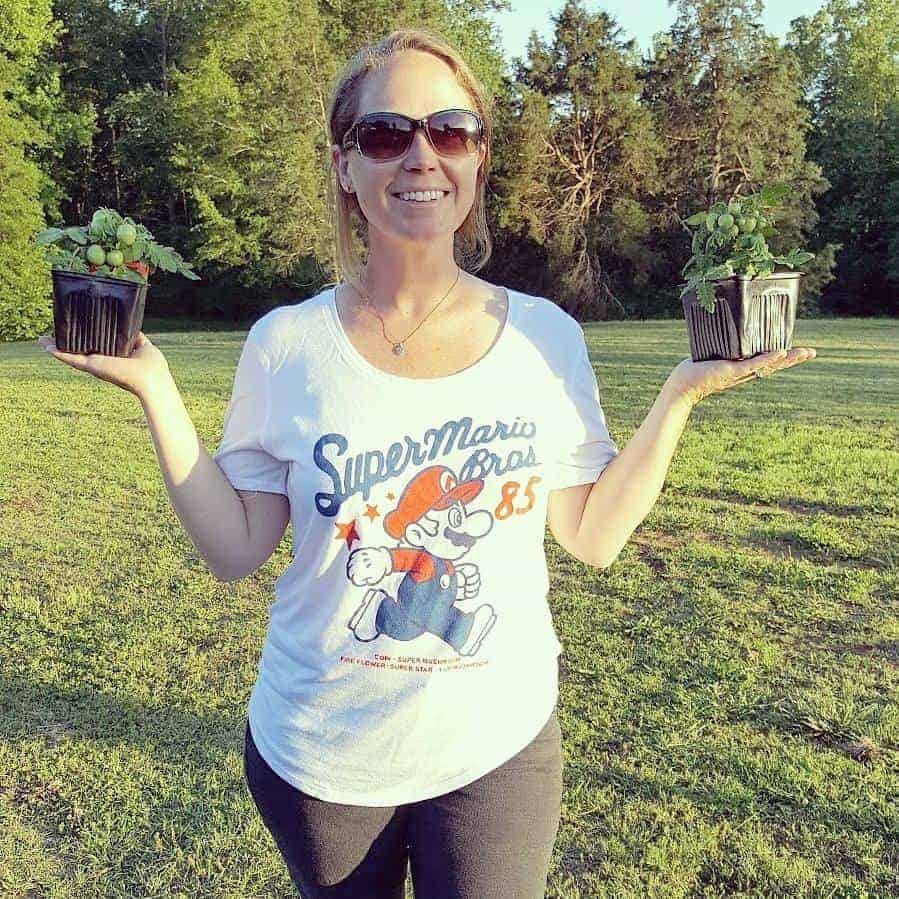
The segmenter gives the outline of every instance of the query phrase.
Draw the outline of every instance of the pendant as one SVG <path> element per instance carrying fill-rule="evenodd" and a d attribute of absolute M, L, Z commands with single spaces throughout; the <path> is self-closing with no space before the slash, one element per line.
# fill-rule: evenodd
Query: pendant
<path fill-rule="evenodd" d="M 404 355 L 405 351 L 403 344 L 401 342 L 393 345 L 393 353 L 399 356 Z"/>

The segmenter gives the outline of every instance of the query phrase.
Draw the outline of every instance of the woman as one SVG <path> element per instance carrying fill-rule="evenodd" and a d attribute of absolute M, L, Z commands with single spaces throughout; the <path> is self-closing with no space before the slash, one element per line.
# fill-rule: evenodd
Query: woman
<path fill-rule="evenodd" d="M 735 362 L 680 363 L 670 375 L 644 423 L 621 452 L 609 436 L 580 325 L 550 300 L 491 285 L 472 274 L 490 255 L 483 198 L 490 157 L 490 121 L 485 92 L 455 51 L 431 33 L 399 31 L 356 54 L 337 81 L 329 111 L 336 239 L 343 281 L 304 302 L 275 309 L 252 325 L 240 359 L 221 444 L 213 459 L 200 444 L 162 355 L 144 335 L 130 359 L 60 354 L 46 337 L 41 342 L 61 360 L 131 391 L 141 399 L 173 506 L 193 541 L 220 579 L 244 578 L 267 560 L 292 520 L 294 560 L 279 580 L 246 728 L 245 770 L 251 794 L 300 892 L 305 897 L 402 897 L 408 862 L 417 899 L 536 899 L 543 896 L 560 814 L 562 787 L 561 735 L 556 714 L 559 645 L 546 602 L 548 580 L 542 546 L 546 522 L 561 546 L 588 565 L 608 566 L 655 503 L 689 410 L 704 396 L 814 356 L 802 349 Z M 363 226 L 368 255 L 364 265 L 353 255 L 352 216 Z"/>

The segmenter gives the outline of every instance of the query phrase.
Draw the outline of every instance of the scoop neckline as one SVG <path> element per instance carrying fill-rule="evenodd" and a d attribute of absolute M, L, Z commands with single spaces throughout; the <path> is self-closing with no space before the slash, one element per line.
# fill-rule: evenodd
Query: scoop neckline
<path fill-rule="evenodd" d="M 367 360 L 356 348 L 349 338 L 340 319 L 336 299 L 337 284 L 329 289 L 327 300 L 327 320 L 339 346 L 348 360 L 358 368 L 374 378 L 406 385 L 440 385 L 455 382 L 479 373 L 496 357 L 507 339 L 513 323 L 516 306 L 516 291 L 507 287 L 502 287 L 507 296 L 507 309 L 502 329 L 486 353 L 470 365 L 456 372 L 444 376 L 420 378 L 400 375 L 380 369 Z"/>

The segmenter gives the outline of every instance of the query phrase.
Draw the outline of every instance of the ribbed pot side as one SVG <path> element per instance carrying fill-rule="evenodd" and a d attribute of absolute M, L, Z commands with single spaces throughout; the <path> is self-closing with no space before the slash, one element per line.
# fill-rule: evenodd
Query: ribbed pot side
<path fill-rule="evenodd" d="M 715 294 L 715 310 L 710 313 L 700 304 L 694 290 L 684 294 L 682 301 L 693 362 L 720 359 L 739 360 L 775 350 L 791 348 L 801 281 L 804 276 L 802 272 L 783 272 L 759 279 L 738 275 L 713 282 Z"/>
<path fill-rule="evenodd" d="M 95 353 L 114 356 L 130 356 L 138 333 L 142 327 L 148 285 L 122 279 L 64 271 L 52 270 L 55 342 L 58 349 L 68 353 L 88 354 Z"/>

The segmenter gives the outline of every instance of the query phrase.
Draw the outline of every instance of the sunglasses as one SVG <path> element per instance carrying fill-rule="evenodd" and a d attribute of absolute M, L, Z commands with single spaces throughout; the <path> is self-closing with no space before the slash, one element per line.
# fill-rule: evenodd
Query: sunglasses
<path fill-rule="evenodd" d="M 378 161 L 388 161 L 402 157 L 410 148 L 417 129 L 422 128 L 434 150 L 440 155 L 450 157 L 462 157 L 477 151 L 483 136 L 483 124 L 479 115 L 469 110 L 457 109 L 447 109 L 432 114 L 422 119 L 415 119 L 398 113 L 378 112 L 365 115 L 352 125 L 343 137 L 342 148 L 348 150 L 355 146 L 363 157 Z"/>

